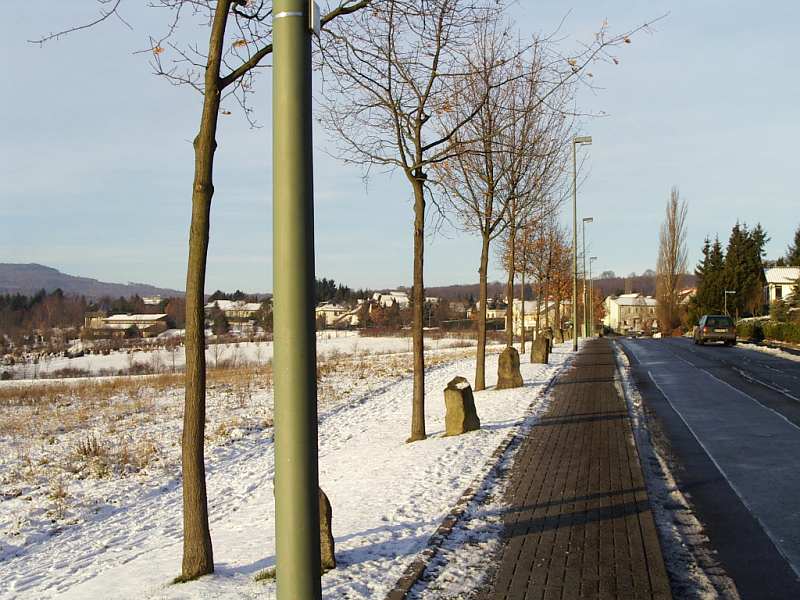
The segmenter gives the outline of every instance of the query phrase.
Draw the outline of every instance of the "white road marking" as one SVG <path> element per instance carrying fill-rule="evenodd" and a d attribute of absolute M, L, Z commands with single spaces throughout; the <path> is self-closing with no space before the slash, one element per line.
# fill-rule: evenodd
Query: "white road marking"
<path fill-rule="evenodd" d="M 800 570 L 793 564 L 780 545 L 781 538 L 775 535 L 762 519 L 753 510 L 743 495 L 711 453 L 681 413 L 676 407 L 663 389 L 656 381 L 651 371 L 648 369 L 648 375 L 650 379 L 690 432 L 700 446 L 739 498 L 742 503 L 748 511 L 757 521 L 773 543 L 778 552 L 786 561 L 798 577 L 800 577 Z M 703 371 L 718 381 L 724 383 L 733 389 L 737 390 L 725 382 L 718 379 L 706 371 Z M 754 401 L 763 408 L 765 407 L 744 393 L 740 393 Z"/>
<path fill-rule="evenodd" d="M 795 401 L 800 402 L 800 398 L 798 398 L 792 394 L 785 388 L 780 387 L 761 380 L 736 367 L 732 367 L 732 369 L 745 379 L 763 386 L 782 394 Z"/>

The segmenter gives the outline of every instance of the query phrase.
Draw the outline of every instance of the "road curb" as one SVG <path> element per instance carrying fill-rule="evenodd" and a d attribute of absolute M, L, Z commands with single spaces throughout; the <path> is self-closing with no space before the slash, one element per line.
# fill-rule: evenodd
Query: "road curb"
<path fill-rule="evenodd" d="M 781 350 L 793 355 L 800 356 L 800 346 L 796 346 L 791 344 L 772 340 L 756 340 L 748 338 L 741 338 L 737 337 L 737 342 L 746 343 L 758 346 L 772 349 Z"/>
<path fill-rule="evenodd" d="M 463 492 L 452 509 L 442 520 L 436 530 L 429 538 L 424 549 L 419 552 L 417 556 L 407 568 L 386 596 L 386 600 L 405 600 L 413 586 L 419 581 L 443 545 L 463 516 L 466 510 L 485 483 L 496 475 L 507 452 L 514 450 L 524 439 L 523 431 L 527 421 L 533 417 L 538 401 L 547 395 L 564 370 L 571 364 L 575 354 L 571 355 L 556 371 L 551 379 L 534 397 L 526 410 L 518 427 L 506 435 L 487 460 L 481 472 Z"/>

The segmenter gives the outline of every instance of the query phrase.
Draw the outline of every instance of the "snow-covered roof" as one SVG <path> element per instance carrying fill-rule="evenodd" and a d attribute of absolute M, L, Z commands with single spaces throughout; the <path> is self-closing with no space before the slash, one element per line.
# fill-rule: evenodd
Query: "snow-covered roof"
<path fill-rule="evenodd" d="M 657 302 L 655 298 L 649 296 L 645 297 L 640 294 L 625 294 L 615 298 L 610 296 L 610 300 L 620 306 L 656 306 Z"/>
<path fill-rule="evenodd" d="M 221 300 L 216 300 L 209 302 L 206 306 L 206 308 L 212 308 L 216 307 L 223 311 L 232 309 L 236 305 L 235 301 L 220 299 Z"/>
<path fill-rule="evenodd" d="M 774 267 L 765 270 L 765 277 L 768 284 L 792 284 L 800 278 L 800 267 Z"/>
<path fill-rule="evenodd" d="M 117 314 L 105 318 L 104 321 L 108 323 L 118 323 L 123 322 L 127 323 L 134 322 L 154 322 L 166 318 L 167 314 Z"/>
<path fill-rule="evenodd" d="M 261 308 L 261 304 L 257 302 L 250 302 L 227 300 L 222 299 L 220 300 L 216 300 L 209 303 L 204 307 L 210 309 L 216 307 L 223 311 L 234 311 L 238 310 L 253 311 L 257 311 Z"/>
<path fill-rule="evenodd" d="M 316 311 L 331 312 L 343 312 L 349 310 L 345 307 L 332 303 L 326 303 L 322 304 L 316 308 Z"/>

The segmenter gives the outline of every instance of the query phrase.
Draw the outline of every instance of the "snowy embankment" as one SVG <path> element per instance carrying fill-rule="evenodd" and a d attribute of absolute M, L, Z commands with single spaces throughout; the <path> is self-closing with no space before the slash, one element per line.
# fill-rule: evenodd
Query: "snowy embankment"
<path fill-rule="evenodd" d="M 756 351 L 795 362 L 800 362 L 800 355 L 789 352 L 779 348 L 744 342 L 740 342 L 736 345 L 740 348 Z"/>
<path fill-rule="evenodd" d="M 183 345 L 169 348 L 144 349 L 131 352 L 125 350 L 115 351 L 107 355 L 99 354 L 87 354 L 76 358 L 56 357 L 43 357 L 36 363 L 25 363 L 2 369 L 11 373 L 15 379 L 34 379 L 52 376 L 60 371 L 67 370 L 94 375 L 112 375 L 135 372 L 136 368 L 145 367 L 154 372 L 165 372 L 182 369 L 186 364 Z M 338 355 L 385 354 L 411 352 L 412 337 L 360 337 L 356 331 L 322 331 L 317 333 L 318 355 L 322 358 Z M 214 368 L 221 365 L 262 364 L 271 361 L 273 354 L 273 341 L 251 342 L 243 341 L 236 343 L 210 344 L 206 351 L 206 360 L 209 367 Z M 426 349 L 435 350 L 475 345 L 474 341 L 457 337 L 426 340 Z"/>
<path fill-rule="evenodd" d="M 539 393 L 571 353 L 566 346 L 557 347 L 550 365 L 531 365 L 523 358 L 524 387 L 516 390 L 489 390 L 474 394 L 482 430 L 455 437 L 444 437 L 443 387 L 456 374 L 474 378 L 474 352 L 462 352 L 462 358 L 440 357 L 426 374 L 428 440 L 406 445 L 413 383 L 407 367 L 386 371 L 368 372 L 358 384 L 352 366 L 322 385 L 340 389 L 334 400 L 320 404 L 320 482 L 331 499 L 338 568 L 322 577 L 325 598 L 381 598 L 391 588 L 468 485 L 483 474 L 492 453 L 510 431 L 519 426 L 532 403 L 541 411 L 547 401 Z M 167 466 L 138 478 L 82 479 L 69 481 L 66 494 L 82 498 L 80 507 L 71 507 L 55 528 L 46 529 L 45 504 L 27 514 L 29 519 L 41 518 L 41 530 L 33 531 L 28 523 L 16 524 L 26 543 L 13 543 L 13 538 L 0 536 L 0 592 L 1 597 L 28 598 L 270 598 L 274 593 L 274 582 L 255 582 L 254 575 L 274 565 L 273 447 L 271 426 L 238 429 L 222 443 L 209 443 L 207 453 L 209 501 L 216 573 L 180 586 L 169 583 L 181 570 L 181 496 L 175 447 L 165 453 Z M 38 502 L 28 489 L 0 503 L 0 523 L 7 525 L 26 502 Z M 487 357 L 488 385 L 495 384 L 497 355 Z M 174 409 L 169 422 L 152 426 L 167 427 L 170 437 L 179 432 Z M 86 488 L 96 484 L 105 486 L 103 497 L 91 498 Z M 390 358 L 375 356 L 368 360 L 380 363 Z"/>

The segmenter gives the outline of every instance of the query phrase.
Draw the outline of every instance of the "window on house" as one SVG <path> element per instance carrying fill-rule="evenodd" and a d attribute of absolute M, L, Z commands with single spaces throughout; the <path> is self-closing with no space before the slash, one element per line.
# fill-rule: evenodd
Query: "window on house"
<path fill-rule="evenodd" d="M 776 300 L 781 300 L 782 298 L 783 293 L 782 286 L 780 285 L 776 285 L 775 288 L 775 296 Z"/>

